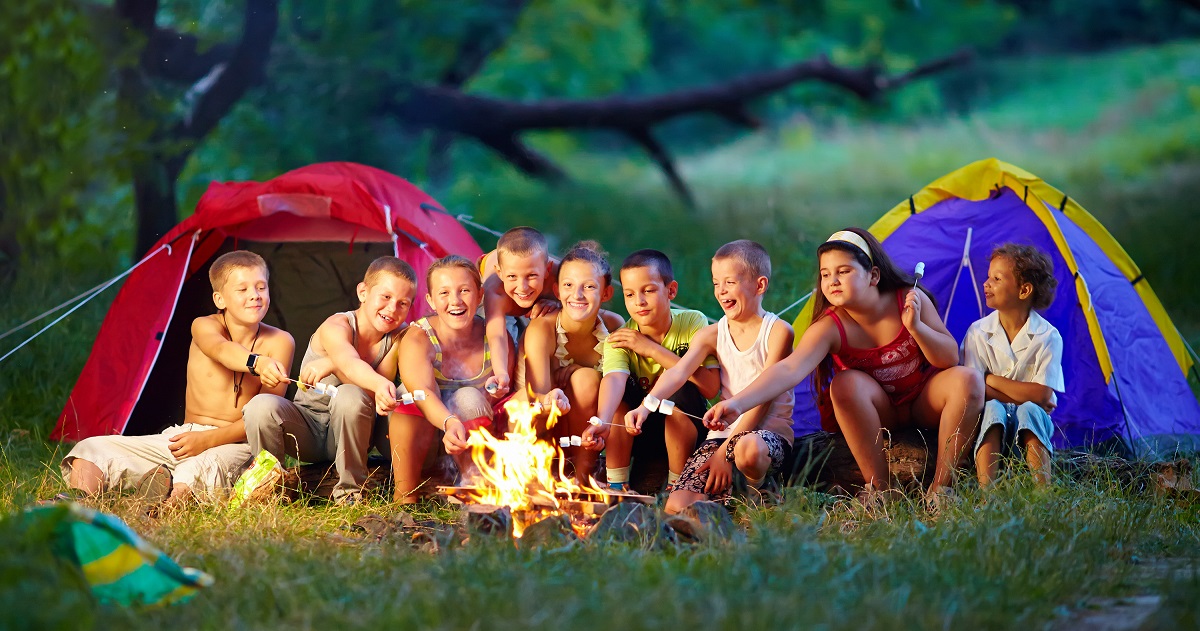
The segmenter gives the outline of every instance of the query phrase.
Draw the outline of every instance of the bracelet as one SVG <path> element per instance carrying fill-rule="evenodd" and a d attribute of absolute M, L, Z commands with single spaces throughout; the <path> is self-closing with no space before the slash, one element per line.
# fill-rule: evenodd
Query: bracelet
<path fill-rule="evenodd" d="M 452 413 L 443 419 L 443 426 L 442 431 L 445 432 L 446 430 L 446 426 L 448 422 L 451 418 L 457 418 L 456 414 Z M 461 418 L 460 421 L 461 423 Z"/>

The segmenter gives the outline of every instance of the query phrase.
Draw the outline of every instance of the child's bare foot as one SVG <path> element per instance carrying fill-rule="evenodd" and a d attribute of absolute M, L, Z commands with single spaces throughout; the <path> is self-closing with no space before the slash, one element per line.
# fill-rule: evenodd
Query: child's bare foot
<path fill-rule="evenodd" d="M 855 497 L 856 501 L 869 513 L 886 512 L 888 507 L 905 499 L 904 493 L 896 488 L 877 489 L 874 484 L 868 482 Z"/>
<path fill-rule="evenodd" d="M 924 497 L 924 502 L 926 510 L 931 514 L 935 516 L 939 515 L 951 506 L 955 505 L 959 502 L 960 498 L 953 488 L 948 486 L 944 487 L 930 488 L 926 493 Z"/>

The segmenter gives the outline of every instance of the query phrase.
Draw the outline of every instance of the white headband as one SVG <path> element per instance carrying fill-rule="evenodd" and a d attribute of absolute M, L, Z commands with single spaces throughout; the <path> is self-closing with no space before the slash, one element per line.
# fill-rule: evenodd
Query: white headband
<path fill-rule="evenodd" d="M 827 242 L 837 241 L 846 242 L 859 248 L 873 264 L 873 259 L 871 255 L 869 247 L 865 239 L 859 235 L 850 231 L 844 230 L 833 233 L 827 240 Z"/>

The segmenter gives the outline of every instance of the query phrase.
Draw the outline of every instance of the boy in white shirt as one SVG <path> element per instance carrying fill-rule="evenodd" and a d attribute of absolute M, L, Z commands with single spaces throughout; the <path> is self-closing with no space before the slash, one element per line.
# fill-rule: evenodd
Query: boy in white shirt
<path fill-rule="evenodd" d="M 998 247 L 991 253 L 988 277 L 984 284 L 986 305 L 996 310 L 970 326 L 962 342 L 963 364 L 985 374 L 986 400 L 976 447 L 976 469 L 981 486 L 988 487 L 996 477 L 999 461 L 1005 446 L 1023 446 L 1026 461 L 1040 484 L 1050 481 L 1051 440 L 1054 428 L 1050 415 L 1057 403 L 1055 392 L 1065 391 L 1061 364 L 1063 343 L 1059 332 L 1036 311 L 1047 308 L 1052 302 L 1057 284 L 1049 257 L 1035 247 L 1008 243 Z"/>

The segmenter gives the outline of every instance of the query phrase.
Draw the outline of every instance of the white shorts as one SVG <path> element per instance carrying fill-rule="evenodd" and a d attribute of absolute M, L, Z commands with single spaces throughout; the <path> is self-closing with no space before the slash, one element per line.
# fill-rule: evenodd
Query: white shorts
<path fill-rule="evenodd" d="M 65 480 L 69 480 L 72 461 L 77 458 L 91 462 L 104 473 L 104 490 L 128 490 L 134 488 L 141 476 L 158 466 L 165 466 L 171 471 L 173 484 L 185 484 L 201 498 L 216 499 L 230 489 L 251 460 L 250 447 L 245 442 L 221 445 L 207 450 L 196 456 L 176 459 L 169 448 L 171 437 L 188 431 L 206 431 L 218 428 L 193 422 L 169 427 L 160 433 L 142 436 L 100 436 L 87 438 L 76 444 L 61 463 L 61 470 Z"/>

